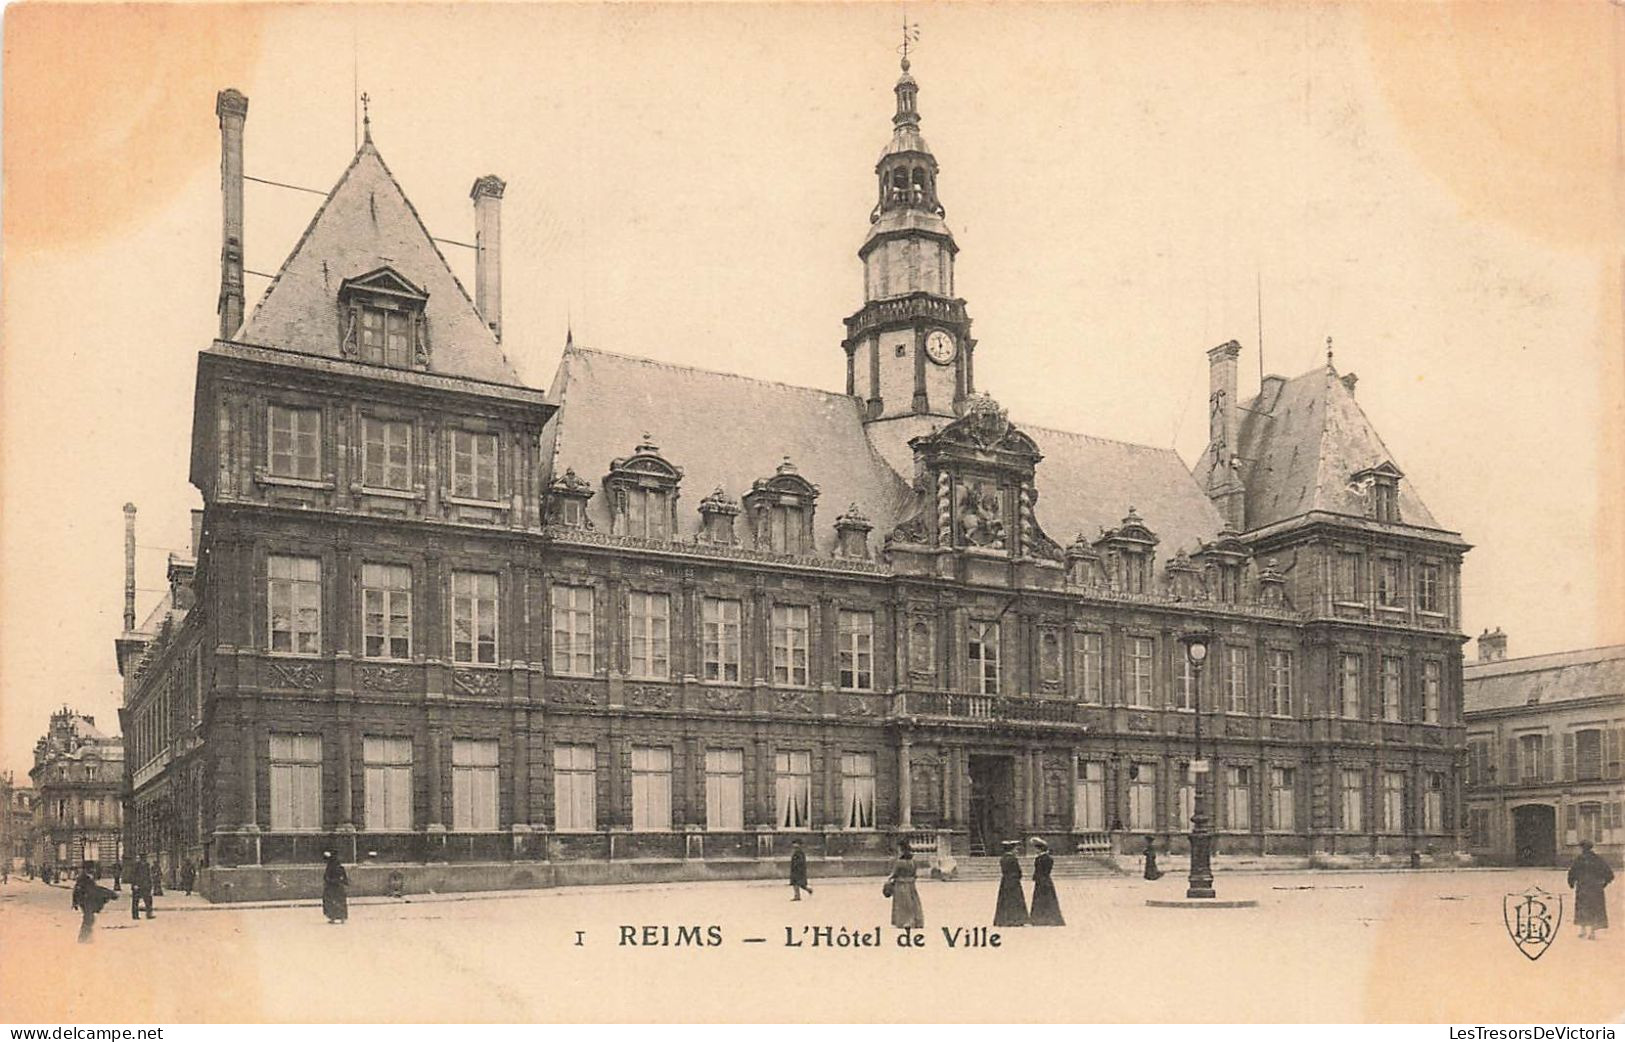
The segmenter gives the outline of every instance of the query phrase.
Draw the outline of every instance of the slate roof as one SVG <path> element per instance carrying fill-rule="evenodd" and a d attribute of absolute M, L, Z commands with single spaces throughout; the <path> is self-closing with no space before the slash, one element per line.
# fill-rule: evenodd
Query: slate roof
<path fill-rule="evenodd" d="M 1353 516 L 1366 515 L 1366 498 L 1349 489 L 1352 474 L 1387 461 L 1399 466 L 1335 369 L 1324 366 L 1289 380 L 1268 376 L 1261 391 L 1240 413 L 1239 446 L 1234 453 L 1242 458 L 1242 475 L 1246 488 L 1246 527 L 1255 529 L 1317 510 Z M 1437 529 L 1441 527 L 1423 503 L 1409 479 L 1399 479 L 1399 519 L 1406 525 Z M 1196 479 L 1205 489 L 1214 463 L 1211 451 L 1197 464 Z"/>
<path fill-rule="evenodd" d="M 243 342 L 332 358 L 341 357 L 338 294 L 341 282 L 389 266 L 429 294 L 425 308 L 431 372 L 514 385 L 521 382 L 502 350 L 369 137 L 322 204 L 294 248 L 234 339 Z"/>
<path fill-rule="evenodd" d="M 843 394 L 652 361 L 573 346 L 567 348 L 548 398 L 560 407 L 543 431 L 543 458 L 549 461 L 548 481 L 569 469 L 601 491 L 589 503 L 589 517 L 603 531 L 611 524 L 601 482 L 614 458 L 629 456 L 647 431 L 664 459 L 683 470 L 678 535 L 690 539 L 698 532 L 698 501 L 719 486 L 736 501 L 788 454 L 801 475 L 821 489 L 817 505 L 817 550 L 826 554 L 834 545 L 833 520 L 853 502 L 875 523 L 874 547 L 912 506 L 912 457 L 906 441 L 950 421 L 940 417 L 914 417 L 863 426 L 861 403 Z M 1102 528 L 1118 527 L 1132 506 L 1160 538 L 1159 556 L 1212 540 L 1223 525 L 1216 510 L 1174 451 L 1022 425 L 1046 457 L 1037 465 L 1037 518 L 1050 537 L 1065 546 L 1081 531 L 1093 540 Z"/>
<path fill-rule="evenodd" d="M 1625 698 L 1625 644 L 1605 647 L 1463 665 L 1464 709 L 1466 713 L 1528 706 L 1532 697 L 1542 706 L 1602 696 Z"/>

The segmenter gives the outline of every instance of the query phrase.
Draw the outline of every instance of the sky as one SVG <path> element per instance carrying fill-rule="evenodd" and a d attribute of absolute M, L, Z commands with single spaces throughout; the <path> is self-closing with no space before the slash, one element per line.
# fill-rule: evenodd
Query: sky
<path fill-rule="evenodd" d="M 0 768 L 25 773 L 51 710 L 69 704 L 115 732 L 120 688 L 112 649 L 122 616 L 124 502 L 138 505 L 138 615 L 162 596 L 167 553 L 185 551 L 197 492 L 186 483 L 196 354 L 216 332 L 220 220 L 216 91 L 231 85 L 248 95 L 247 174 L 326 192 L 354 154 L 356 88 L 369 96 L 374 141 L 436 237 L 472 241 L 471 182 L 482 173 L 503 176 L 504 347 L 528 384 L 547 387 L 568 331 L 587 346 L 814 387 L 843 388 L 842 319 L 861 306 L 860 246 L 874 198 L 873 165 L 889 136 L 901 17 L 922 26 L 912 58 L 924 134 L 940 164 L 939 190 L 960 248 L 956 282 L 975 324 L 978 383 L 1021 421 L 1176 449 L 1191 463 L 1205 445 L 1206 348 L 1238 339 L 1244 396 L 1264 371 L 1294 375 L 1323 363 L 1330 336 L 1339 370 L 1359 374 L 1358 398 L 1434 516 L 1474 544 L 1464 568 L 1464 631 L 1505 627 L 1515 656 L 1625 641 L 1625 354 L 1622 350 L 1620 77 L 1625 11 L 1619 4 L 962 5 L 515 5 L 448 7 L 13 6 L 5 13 L 3 341 L 0 367 Z M 246 267 L 274 273 L 320 202 L 317 194 L 247 184 Z M 472 288 L 472 252 L 446 245 L 451 265 Z M 248 277 L 251 303 L 267 280 Z"/>

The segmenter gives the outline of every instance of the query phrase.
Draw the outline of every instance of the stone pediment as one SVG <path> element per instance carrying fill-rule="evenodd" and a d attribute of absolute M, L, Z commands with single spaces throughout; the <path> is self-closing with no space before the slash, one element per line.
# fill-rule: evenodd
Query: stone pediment
<path fill-rule="evenodd" d="M 362 275 L 343 280 L 340 287 L 341 298 L 354 293 L 382 294 L 400 299 L 421 302 L 427 301 L 429 295 L 426 289 L 419 287 L 393 268 L 386 265 L 372 270 Z"/>

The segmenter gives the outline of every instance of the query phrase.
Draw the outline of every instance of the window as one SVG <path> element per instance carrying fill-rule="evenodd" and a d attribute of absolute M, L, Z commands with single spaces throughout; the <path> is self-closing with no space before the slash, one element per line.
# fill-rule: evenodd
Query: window
<path fill-rule="evenodd" d="M 1181 650 L 1177 656 L 1179 664 L 1174 693 L 1174 709 L 1191 709 L 1195 708 L 1196 690 L 1195 669 L 1187 654 Z"/>
<path fill-rule="evenodd" d="M 498 451 L 498 439 L 496 434 L 457 430 L 452 433 L 452 496 L 489 502 L 498 499 L 497 469 Z"/>
<path fill-rule="evenodd" d="M 1103 699 L 1103 666 L 1104 662 L 1103 647 L 1103 635 L 1099 633 L 1083 633 L 1078 635 L 1078 652 L 1080 660 L 1081 690 L 1082 701 L 1090 703 L 1100 703 Z"/>
<path fill-rule="evenodd" d="M 772 506 L 769 519 L 771 548 L 776 551 L 791 554 L 805 552 L 805 515 L 803 509 L 797 506 L 779 504 Z"/>
<path fill-rule="evenodd" d="M 1275 831 L 1293 831 L 1296 826 L 1295 797 L 1296 793 L 1296 769 L 1289 767 L 1271 767 L 1270 772 L 1270 808 L 1269 827 Z"/>
<path fill-rule="evenodd" d="M 871 829 L 875 827 L 875 756 L 871 753 L 847 753 L 842 755 L 842 796 L 844 811 L 844 827 L 850 829 Z"/>
<path fill-rule="evenodd" d="M 1226 768 L 1226 820 L 1227 828 L 1232 831 L 1249 831 L 1252 826 L 1251 801 L 1251 769 L 1246 767 L 1234 766 Z"/>
<path fill-rule="evenodd" d="M 410 566 L 364 563 L 362 570 L 363 630 L 363 655 L 369 658 L 409 659 L 411 655 L 411 600 L 412 572 Z"/>
<path fill-rule="evenodd" d="M 1544 780 L 1545 776 L 1544 763 L 1547 753 L 1544 736 L 1539 734 L 1525 734 L 1518 737 L 1518 758 L 1521 769 L 1521 780 L 1526 783 Z"/>
<path fill-rule="evenodd" d="M 1181 832 L 1193 831 L 1194 826 L 1195 788 L 1191 781 L 1188 763 L 1183 765 L 1182 776 L 1176 795 L 1176 818 L 1174 829 Z"/>
<path fill-rule="evenodd" d="M 99 861 L 99 841 L 92 839 L 87 839 L 83 841 L 81 859 L 83 861 Z"/>
<path fill-rule="evenodd" d="M 318 735 L 288 734 L 271 734 L 269 738 L 270 764 L 271 826 L 273 830 L 314 830 L 321 828 L 321 741 Z"/>
<path fill-rule="evenodd" d="M 737 682 L 740 678 L 740 628 L 741 606 L 740 601 L 711 598 L 705 598 L 702 605 L 703 621 L 703 651 L 704 679 L 712 681 Z"/>
<path fill-rule="evenodd" d="M 1437 724 L 1441 719 L 1441 681 L 1442 667 L 1438 661 L 1427 661 L 1423 665 L 1424 703 L 1424 723 Z"/>
<path fill-rule="evenodd" d="M 1340 807 L 1340 822 L 1341 832 L 1360 832 L 1364 830 L 1364 773 L 1358 769 L 1342 769 L 1339 773 Z"/>
<path fill-rule="evenodd" d="M 412 483 L 411 449 L 412 437 L 412 425 L 409 421 L 386 420 L 366 416 L 363 420 L 363 483 L 365 487 L 399 490 L 411 489 Z"/>
<path fill-rule="evenodd" d="M 1149 583 L 1150 555 L 1144 552 L 1131 551 L 1123 553 L 1125 588 L 1128 593 L 1146 593 Z"/>
<path fill-rule="evenodd" d="M 1582 781 L 1599 780 L 1603 777 L 1603 732 L 1599 729 L 1586 729 L 1575 732 L 1574 743 L 1575 778 Z"/>
<path fill-rule="evenodd" d="M 630 488 L 625 490 L 625 534 L 635 537 L 659 541 L 667 539 L 669 533 L 670 509 L 665 491 L 658 489 Z"/>
<path fill-rule="evenodd" d="M 1382 830 L 1391 833 L 1399 833 L 1404 831 L 1404 802 L 1405 774 L 1400 771 L 1385 771 L 1382 776 L 1383 792 L 1382 815 Z"/>
<path fill-rule="evenodd" d="M 1590 840 L 1594 845 L 1604 842 L 1603 831 L 1603 805 L 1596 802 L 1586 802 L 1570 808 L 1574 816 L 1574 835 L 1568 839 L 1570 843 L 1577 843 L 1582 840 Z"/>
<path fill-rule="evenodd" d="M 362 361 L 399 368 L 409 368 L 412 363 L 412 328 L 415 318 L 414 313 L 361 305 L 360 342 Z"/>
<path fill-rule="evenodd" d="M 1130 705 L 1147 707 L 1154 705 L 1152 663 L 1155 644 L 1151 638 L 1143 637 L 1131 637 L 1129 644 L 1130 688 Z"/>
<path fill-rule="evenodd" d="M 1130 764 L 1129 775 L 1128 795 L 1129 829 L 1136 831 L 1150 831 L 1156 829 L 1156 765 L 1151 763 Z"/>
<path fill-rule="evenodd" d="M 631 751 L 632 781 L 632 828 L 637 831 L 665 831 L 671 828 L 672 753 L 670 747 L 634 746 Z"/>
<path fill-rule="evenodd" d="M 554 584 L 551 588 L 553 669 L 558 673 L 576 675 L 592 675 L 594 668 L 593 627 L 594 587 Z"/>
<path fill-rule="evenodd" d="M 1482 848 L 1491 846 L 1490 823 L 1490 811 L 1486 808 L 1474 808 L 1468 810 L 1468 845 L 1475 848 Z"/>
<path fill-rule="evenodd" d="M 936 670 L 931 627 L 929 623 L 923 620 L 917 620 L 911 625 L 909 639 L 909 667 L 912 672 L 923 674 L 933 674 Z"/>
<path fill-rule="evenodd" d="M 87 799 L 82 802 L 82 815 L 83 823 L 87 825 L 100 825 L 100 817 L 101 805 L 98 799 Z"/>
<path fill-rule="evenodd" d="M 847 690 L 869 691 L 874 689 L 873 665 L 874 625 L 874 613 L 865 611 L 840 611 L 838 615 L 839 683 L 841 688 Z"/>
<path fill-rule="evenodd" d="M 1245 713 L 1249 711 L 1248 670 L 1247 648 L 1231 647 L 1226 649 L 1225 693 L 1227 711 L 1233 713 Z"/>
<path fill-rule="evenodd" d="M 806 829 L 810 827 L 811 783 L 811 753 L 804 751 L 782 751 L 775 754 L 775 772 L 776 822 L 779 829 Z"/>
<path fill-rule="evenodd" d="M 1419 611 L 1437 613 L 1441 611 L 1440 586 L 1440 568 L 1438 564 L 1425 563 L 1419 566 L 1417 580 L 1417 604 Z"/>
<path fill-rule="evenodd" d="M 321 561 L 315 558 L 271 556 L 267 559 L 270 651 L 317 655 L 321 649 Z"/>
<path fill-rule="evenodd" d="M 1340 656 L 1339 715 L 1345 718 L 1355 719 L 1361 717 L 1362 656 L 1355 653 L 1344 653 Z"/>
<path fill-rule="evenodd" d="M 1040 680 L 1048 689 L 1058 687 L 1062 679 L 1061 644 L 1060 633 L 1050 629 L 1045 629 L 1039 635 L 1039 658 Z"/>
<path fill-rule="evenodd" d="M 972 693 L 995 695 L 999 693 L 999 625 L 995 622 L 970 621 L 969 626 L 969 637 L 967 647 L 969 666 L 969 680 Z"/>
<path fill-rule="evenodd" d="M 494 740 L 454 739 L 452 761 L 453 829 L 463 831 L 491 831 L 498 828 L 498 742 Z"/>
<path fill-rule="evenodd" d="M 705 762 L 706 778 L 706 827 L 710 830 L 741 830 L 743 826 L 743 800 L 744 786 L 742 749 L 707 749 Z"/>
<path fill-rule="evenodd" d="M 1391 478 L 1386 480 L 1379 478 L 1372 485 L 1372 503 L 1373 515 L 1376 520 L 1391 522 L 1398 520 L 1397 487 Z"/>
<path fill-rule="evenodd" d="M 1272 715 L 1284 717 L 1293 716 L 1293 651 L 1273 649 L 1269 653 L 1269 710 Z"/>
<path fill-rule="evenodd" d="M 649 593 L 633 591 L 628 594 L 628 654 L 630 676 L 642 679 L 668 679 L 670 671 L 670 597 L 663 593 Z"/>
<path fill-rule="evenodd" d="M 1362 586 L 1362 556 L 1357 553 L 1342 551 L 1337 554 L 1337 598 L 1341 601 L 1355 603 L 1363 603 Z"/>
<path fill-rule="evenodd" d="M 1217 568 L 1217 599 L 1223 603 L 1238 603 L 1241 598 L 1242 567 L 1237 564 L 1220 564 Z"/>
<path fill-rule="evenodd" d="M 404 737 L 380 737 L 366 736 L 363 741 L 365 814 L 365 827 L 372 831 L 409 831 L 412 827 L 412 766 L 413 752 L 411 739 Z"/>
<path fill-rule="evenodd" d="M 1386 607 L 1397 607 L 1400 603 L 1400 589 L 1401 565 L 1398 559 L 1385 557 L 1378 560 L 1377 577 L 1377 604 Z"/>
<path fill-rule="evenodd" d="M 555 828 L 559 831 L 592 831 L 596 826 L 595 810 L 596 796 L 596 746 L 582 744 L 557 745 L 554 756 L 555 802 Z"/>
<path fill-rule="evenodd" d="M 790 685 L 805 686 L 808 682 L 809 613 L 808 607 L 792 605 L 774 605 L 771 613 L 773 668 L 774 683 Z"/>
<path fill-rule="evenodd" d="M 1075 827 L 1087 831 L 1104 831 L 1107 827 L 1105 811 L 1105 763 L 1097 761 L 1080 762 L 1075 796 L 1076 804 L 1076 818 Z"/>
<path fill-rule="evenodd" d="M 272 405 L 269 409 L 268 472 L 273 476 L 315 481 L 320 478 L 320 454 L 321 410 L 314 408 L 297 408 Z"/>
<path fill-rule="evenodd" d="M 1423 809 L 1424 813 L 1423 830 L 1430 834 L 1435 834 L 1443 831 L 1443 817 L 1445 786 L 1445 776 L 1438 772 L 1429 772 L 1426 776 L 1426 788 L 1424 792 Z"/>
<path fill-rule="evenodd" d="M 1393 656 L 1384 656 L 1382 660 L 1382 711 L 1384 720 L 1396 722 L 1402 719 L 1403 659 Z"/>
<path fill-rule="evenodd" d="M 1467 743 L 1468 760 L 1467 783 L 1469 787 L 1487 786 L 1490 782 L 1490 774 L 1488 769 L 1491 764 L 1491 748 L 1489 740 L 1473 736 Z"/>
<path fill-rule="evenodd" d="M 495 573 L 452 572 L 453 659 L 457 663 L 495 664 L 497 660 L 497 607 L 498 577 Z"/>

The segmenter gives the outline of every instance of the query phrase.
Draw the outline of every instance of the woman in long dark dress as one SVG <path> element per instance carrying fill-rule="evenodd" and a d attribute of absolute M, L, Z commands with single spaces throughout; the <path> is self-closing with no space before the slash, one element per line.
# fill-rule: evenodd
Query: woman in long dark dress
<path fill-rule="evenodd" d="M 1580 929 L 1580 937 L 1594 940 L 1596 929 L 1608 927 L 1605 888 L 1613 880 L 1613 872 L 1605 860 L 1595 853 L 1591 840 L 1581 840 L 1581 853 L 1572 864 L 1567 877 L 1568 884 L 1575 890 L 1575 921 Z"/>
<path fill-rule="evenodd" d="M 1021 883 L 1022 871 L 1020 863 L 1015 852 L 1017 845 L 1016 841 L 1005 841 L 1000 861 L 1001 878 L 993 926 L 1025 926 L 1028 921 L 1027 905 Z"/>
<path fill-rule="evenodd" d="M 1030 920 L 1032 925 L 1047 926 L 1065 926 L 1065 921 L 1059 906 L 1057 893 L 1051 877 L 1054 860 L 1045 841 L 1035 837 L 1032 842 L 1038 849 L 1033 868 L 1033 885 Z"/>
<path fill-rule="evenodd" d="M 910 844 L 906 840 L 899 843 L 899 853 L 886 884 L 890 891 L 892 903 L 891 924 L 896 927 L 917 929 L 925 926 L 923 908 L 916 888 L 917 867 L 914 861 Z"/>
<path fill-rule="evenodd" d="M 1146 838 L 1143 852 L 1144 862 L 1143 878 L 1152 881 L 1159 879 L 1163 873 L 1157 866 L 1154 839 L 1149 834 Z"/>
<path fill-rule="evenodd" d="M 348 914 L 347 893 L 348 881 L 347 874 L 343 866 L 330 850 L 323 853 L 327 863 L 324 871 L 323 906 L 324 914 L 330 924 L 346 922 Z"/>

